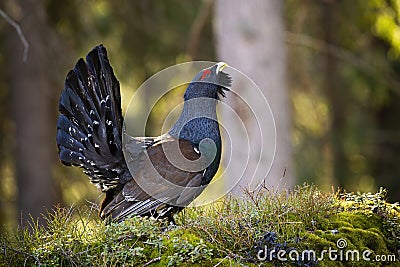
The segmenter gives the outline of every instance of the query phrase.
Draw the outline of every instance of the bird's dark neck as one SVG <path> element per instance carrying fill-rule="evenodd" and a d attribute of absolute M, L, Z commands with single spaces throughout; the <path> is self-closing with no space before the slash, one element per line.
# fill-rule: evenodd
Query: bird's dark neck
<path fill-rule="evenodd" d="M 217 100 L 208 98 L 202 99 L 194 99 L 186 100 L 181 114 L 178 120 L 172 127 L 169 132 L 170 135 L 176 138 L 188 140 L 198 149 L 201 141 L 204 139 L 210 139 L 214 142 L 216 150 L 215 156 L 210 165 L 205 170 L 201 184 L 204 185 L 208 184 L 214 176 L 218 169 L 221 157 L 221 147 L 222 143 L 217 119 L 216 108 Z"/>
<path fill-rule="evenodd" d="M 218 122 L 217 119 L 216 108 L 217 100 L 208 98 L 193 98 L 195 99 L 186 100 L 181 114 L 178 120 L 172 127 L 169 132 L 170 135 L 176 138 L 184 139 L 189 141 L 196 146 L 200 143 L 200 141 L 206 138 L 210 138 L 216 143 L 217 147 L 221 144 L 221 140 Z"/>

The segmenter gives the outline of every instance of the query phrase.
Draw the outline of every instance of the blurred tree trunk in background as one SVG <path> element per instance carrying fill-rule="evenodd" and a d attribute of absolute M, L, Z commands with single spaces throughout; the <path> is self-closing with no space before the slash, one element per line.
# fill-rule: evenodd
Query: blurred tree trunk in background
<path fill-rule="evenodd" d="M 329 102 L 331 121 L 330 129 L 332 130 L 328 133 L 331 155 L 332 153 L 333 174 L 336 180 L 338 186 L 344 187 L 346 179 L 349 174 L 348 167 L 347 169 L 348 163 L 346 158 L 346 154 L 344 150 L 344 138 L 346 123 L 346 111 L 347 101 L 341 85 L 341 78 L 338 72 L 338 58 L 328 51 L 325 55 L 324 82 L 324 89 Z M 336 1 L 322 1 L 321 3 L 323 12 L 321 18 L 321 23 L 324 41 L 331 46 L 338 46 L 337 15 L 338 9 Z"/>
<path fill-rule="evenodd" d="M 229 166 L 226 176 L 231 177 L 243 173 L 243 169 L 234 168 L 237 166 L 242 166 L 241 161 L 246 160 L 245 138 L 250 141 L 250 161 L 239 185 L 243 187 L 253 187 L 265 180 L 267 187 L 281 188 L 285 186 L 290 187 L 294 185 L 291 144 L 291 120 L 286 81 L 286 46 L 284 42 L 283 0 L 259 0 L 251 1 L 245 4 L 239 0 L 218 0 L 215 6 L 215 32 L 218 58 L 247 75 L 257 84 L 271 106 L 272 112 L 275 119 L 277 136 L 276 153 L 272 167 L 267 177 L 269 162 L 273 154 L 274 132 L 272 120 L 266 125 L 257 125 L 257 120 L 252 122 L 248 119 L 254 115 L 243 111 L 243 101 L 239 104 L 238 100 L 239 96 L 249 101 L 249 106 L 253 113 L 260 118 L 268 116 L 269 110 L 255 90 L 242 85 L 243 81 L 234 79 L 233 89 L 237 95 L 229 94 L 227 98 L 228 103 L 238 114 L 246 126 L 248 137 L 239 135 L 237 131 L 228 131 L 233 147 L 224 149 L 229 154 L 229 148 L 234 156 L 230 158 Z M 233 117 L 223 113 L 221 123 L 230 127 L 236 123 Z M 260 154 L 260 162 L 257 162 L 259 157 L 253 154 Z M 225 146 L 229 139 L 225 138 Z M 250 173 L 256 168 L 256 173 Z M 263 133 L 260 135 L 260 126 Z"/>
<path fill-rule="evenodd" d="M 43 1 L 29 0 L 22 0 L 18 1 L 9 1 L 6 12 L 18 22 L 29 44 L 29 51 L 26 62 L 23 61 L 23 47 L 21 41 L 13 28 L 9 27 L 6 39 L 7 61 L 11 108 L 11 116 L 15 124 L 15 163 L 14 163 L 18 189 L 18 210 L 23 219 L 27 219 L 30 213 L 34 219 L 47 210 L 51 209 L 58 199 L 55 183 L 52 176 L 52 164 L 54 160 L 55 152 L 54 130 L 55 132 L 53 96 L 50 78 L 54 67 L 49 61 L 49 48 L 53 43 L 50 37 Z"/>

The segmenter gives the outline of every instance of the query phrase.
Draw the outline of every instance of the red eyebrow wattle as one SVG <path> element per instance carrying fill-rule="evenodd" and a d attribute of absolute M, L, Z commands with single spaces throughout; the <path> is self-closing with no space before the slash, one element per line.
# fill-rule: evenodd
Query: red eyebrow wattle
<path fill-rule="evenodd" d="M 208 70 L 204 70 L 203 72 L 200 80 L 203 80 L 206 76 L 207 74 L 211 74 L 211 71 L 207 69 Z"/>

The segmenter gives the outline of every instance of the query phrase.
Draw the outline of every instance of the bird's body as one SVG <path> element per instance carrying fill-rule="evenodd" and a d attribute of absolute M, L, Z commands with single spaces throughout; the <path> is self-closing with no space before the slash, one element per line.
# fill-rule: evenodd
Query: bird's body
<path fill-rule="evenodd" d="M 231 82 L 229 75 L 220 71 L 227 65 L 219 63 L 198 73 L 189 85 L 184 96 L 185 101 L 182 113 L 178 120 L 167 133 L 158 137 L 130 137 L 123 132 L 123 120 L 118 80 L 115 77 L 107 57 L 107 52 L 103 46 L 97 46 L 87 55 L 86 60 L 80 59 L 73 70 L 68 73 L 59 106 L 60 114 L 57 125 L 57 141 L 60 159 L 63 164 L 82 167 L 92 182 L 107 194 L 100 208 L 100 216 L 120 221 L 129 216 L 149 216 L 172 219 L 172 215 L 186 206 L 201 193 L 217 172 L 221 154 L 221 138 L 216 113 L 218 94 L 223 94 Z"/>

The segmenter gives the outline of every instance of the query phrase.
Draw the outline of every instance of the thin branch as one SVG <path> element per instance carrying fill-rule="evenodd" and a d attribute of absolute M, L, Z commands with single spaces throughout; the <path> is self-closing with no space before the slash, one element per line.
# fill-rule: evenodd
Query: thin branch
<path fill-rule="evenodd" d="M 219 262 L 212 267 L 217 267 L 218 266 L 224 261 L 227 259 L 229 259 L 229 256 L 228 255 L 226 256 Z"/>
<path fill-rule="evenodd" d="M 153 263 L 154 263 L 161 260 L 161 257 L 156 257 L 158 258 L 154 258 L 147 262 L 143 265 L 141 266 L 144 267 L 150 265 Z"/>
<path fill-rule="evenodd" d="M 328 54 L 340 59 L 345 62 L 347 62 L 363 70 L 370 75 L 373 76 L 377 73 L 379 73 L 385 77 L 381 82 L 388 86 L 390 90 L 400 96 L 400 82 L 389 73 L 382 73 L 378 67 L 374 66 L 371 62 L 367 62 L 350 51 L 338 46 L 333 45 L 326 42 L 310 36 L 298 33 L 288 32 L 288 30 L 285 34 L 285 40 L 287 44 L 294 45 L 298 45 L 302 46 L 321 52 Z"/>
<path fill-rule="evenodd" d="M 27 262 L 29 258 L 33 258 L 38 265 L 39 266 L 41 266 L 42 265 L 39 259 L 39 258 L 32 254 L 30 254 L 26 252 L 16 249 L 10 246 L 10 247 L 6 245 L 3 245 L 3 249 L 6 250 L 6 249 L 14 251 L 16 253 L 17 253 L 27 256 L 25 257 L 24 266 L 28 265 L 27 264 Z"/>
<path fill-rule="evenodd" d="M 29 44 L 26 39 L 22 31 L 20 26 L 12 19 L 1 9 L 0 10 L 0 14 L 16 31 L 18 35 L 20 40 L 22 43 L 24 47 L 23 61 L 26 62 L 28 54 L 29 46 Z"/>
<path fill-rule="evenodd" d="M 192 57 L 192 60 L 196 56 L 200 38 L 202 32 L 208 20 L 208 18 L 210 14 L 212 5 L 215 2 L 211 0 L 203 0 L 203 3 L 191 27 L 191 28 L 187 45 L 187 54 Z"/>

